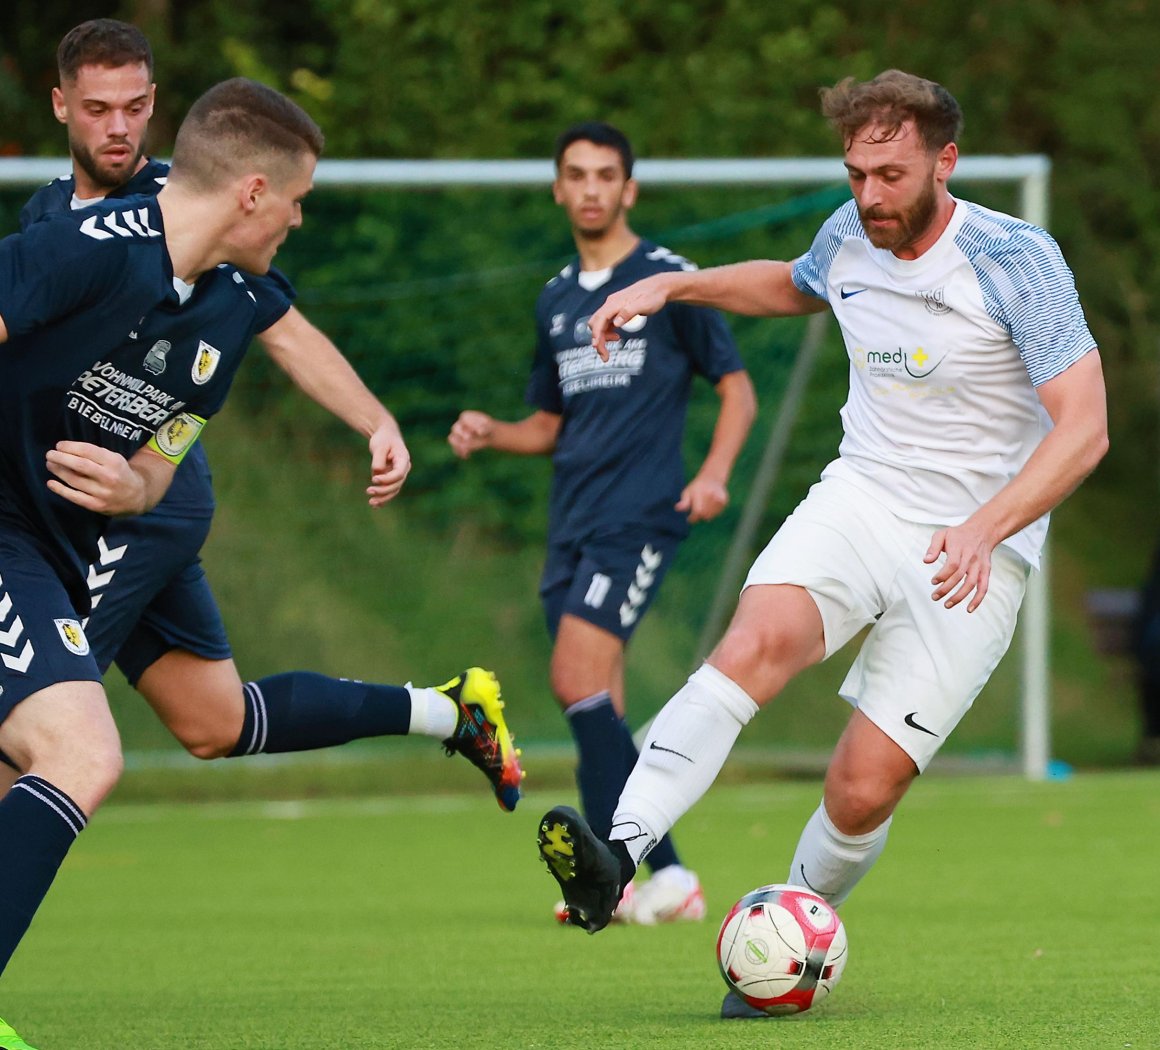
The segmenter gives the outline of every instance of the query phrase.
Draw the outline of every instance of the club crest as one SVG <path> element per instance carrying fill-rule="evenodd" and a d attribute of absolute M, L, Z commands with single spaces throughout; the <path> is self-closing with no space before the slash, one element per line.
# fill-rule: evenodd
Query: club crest
<path fill-rule="evenodd" d="M 220 351 L 204 341 L 199 341 L 197 352 L 194 359 L 191 371 L 193 382 L 199 385 L 203 385 L 209 381 L 217 369 L 221 356 Z"/>
<path fill-rule="evenodd" d="M 80 622 L 73 619 L 55 619 L 54 623 L 66 648 L 75 655 L 84 656 L 90 652 L 90 646 Z"/>
<path fill-rule="evenodd" d="M 166 456 L 179 457 L 192 445 L 200 432 L 204 421 L 187 413 L 181 413 L 167 421 L 156 433 L 155 438 L 158 447 Z"/>

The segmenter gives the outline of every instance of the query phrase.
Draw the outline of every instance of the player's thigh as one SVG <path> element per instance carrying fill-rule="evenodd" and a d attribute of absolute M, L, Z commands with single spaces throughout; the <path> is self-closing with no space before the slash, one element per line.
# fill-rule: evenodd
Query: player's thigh
<path fill-rule="evenodd" d="M 839 692 L 911 756 L 920 771 L 924 769 L 971 706 L 1010 645 L 1030 570 L 1018 556 L 1002 547 L 993 552 L 990 583 L 986 597 L 976 610 L 968 614 L 965 601 L 950 609 L 932 599 L 931 566 L 921 563 L 933 527 L 908 524 L 913 554 L 896 578 L 888 606 L 870 631 Z"/>
<path fill-rule="evenodd" d="M 120 773 L 120 744 L 101 684 L 101 676 L 80 621 L 62 583 L 31 540 L 19 534 L 0 535 L 0 748 L 20 770 L 42 775 L 76 798 L 77 803 L 95 807 Z"/>
<path fill-rule="evenodd" d="M 751 584 L 742 592 L 737 609 L 724 636 L 708 657 L 708 662 L 742 687 L 757 704 L 763 705 L 777 695 L 791 678 L 805 668 L 823 659 L 825 655 L 823 620 L 816 597 L 801 586 L 785 584 Z"/>
<path fill-rule="evenodd" d="M 623 715 L 623 670 L 625 642 L 616 634 L 570 613 L 565 613 L 560 620 L 551 658 L 550 675 L 553 691 L 563 706 L 568 706 L 607 690 L 617 708 Z"/>
<path fill-rule="evenodd" d="M 91 564 L 88 579 L 93 607 L 86 625 L 86 631 L 99 667 L 104 671 L 110 666 L 150 606 L 172 581 L 197 562 L 199 551 L 207 536 L 211 521 L 209 517 L 188 517 L 154 512 L 149 514 L 112 521 L 101 540 L 98 558 Z"/>
<path fill-rule="evenodd" d="M 182 745 L 198 757 L 213 758 L 229 754 L 237 742 L 244 723 L 244 703 L 243 686 L 233 659 L 210 660 L 180 648 L 173 648 L 162 654 L 145 669 L 136 683 L 136 688 L 151 706 L 166 727 Z"/>
<path fill-rule="evenodd" d="M 173 574 L 153 596 L 124 640 L 117 653 L 116 663 L 131 684 L 136 687 L 145 671 L 169 651 L 179 649 L 208 661 L 231 661 L 232 653 L 222 616 L 200 560 L 195 557 Z"/>
<path fill-rule="evenodd" d="M 830 478 L 816 483 L 754 561 L 742 591 L 784 585 L 804 589 L 813 601 L 821 621 L 826 659 L 836 652 L 880 614 L 885 602 L 885 594 L 902 553 L 890 535 L 895 516 L 845 481 Z M 783 617 L 767 615 L 763 621 L 768 632 L 792 630 L 795 625 L 785 623 Z"/>

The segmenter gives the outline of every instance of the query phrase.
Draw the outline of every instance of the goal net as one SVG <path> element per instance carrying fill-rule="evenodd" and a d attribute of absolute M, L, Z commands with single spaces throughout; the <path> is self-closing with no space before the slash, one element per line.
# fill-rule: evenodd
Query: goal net
<path fill-rule="evenodd" d="M 299 288 L 298 304 L 309 319 L 330 335 L 401 421 L 416 464 L 399 509 L 433 547 L 455 544 L 461 531 L 517 560 L 530 583 L 524 596 L 527 610 L 467 630 L 495 633 L 494 648 L 523 654 L 541 665 L 516 671 L 538 695 L 534 711 L 521 718 L 521 736 L 564 740 L 566 732 L 545 693 L 547 641 L 539 620 L 534 578 L 543 550 L 548 470 L 518 457 L 486 456 L 461 465 L 446 446 L 446 433 L 461 408 L 479 408 L 506 419 L 527 413 L 522 397 L 534 342 L 531 310 L 540 288 L 574 252 L 569 232 L 548 191 L 553 172 L 550 161 L 323 161 L 301 230 L 291 236 L 277 260 Z M 729 318 L 758 392 L 761 413 L 731 483 L 732 505 L 718 521 L 696 526 L 629 650 L 627 677 L 631 716 L 637 726 L 659 708 L 725 626 L 743 570 L 837 450 L 848 367 L 837 331 L 801 320 Z M 823 218 L 849 195 L 838 159 L 640 160 L 635 173 L 643 190 L 631 220 L 636 232 L 704 266 L 758 257 L 791 258 L 806 248 Z M 1046 576 L 1039 575 L 1024 606 L 1018 642 L 945 750 L 948 762 L 990 757 L 1040 778 L 1048 771 L 1047 632 Z M 801 676 L 747 732 L 741 744 L 781 764 L 812 767 L 831 747 L 848 713 L 835 691 L 853 654 L 845 652 Z M 350 441 L 341 425 L 304 405 L 264 355 L 252 354 L 232 397 L 324 470 L 343 468 Z M 979 157 L 960 160 L 953 185 L 980 202 L 1046 225 L 1048 162 L 1043 157 Z M 18 205 L 36 184 L 68 169 L 65 160 L 0 159 L 0 231 L 14 230 Z M 707 447 L 718 405 L 707 384 L 698 383 L 689 417 L 685 459 L 691 474 Z M 448 629 L 455 630 L 456 596 L 446 595 Z M 525 647 L 515 637 L 535 633 Z"/>

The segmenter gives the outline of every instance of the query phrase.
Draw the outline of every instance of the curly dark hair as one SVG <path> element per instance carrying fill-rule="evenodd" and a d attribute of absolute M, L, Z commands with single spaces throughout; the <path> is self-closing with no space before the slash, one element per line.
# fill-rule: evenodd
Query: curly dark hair
<path fill-rule="evenodd" d="M 842 136 L 843 144 L 848 147 L 857 132 L 872 123 L 877 129 L 874 141 L 887 141 L 895 137 L 904 123 L 912 120 L 927 150 L 936 151 L 956 140 L 962 129 L 963 119 L 960 107 L 949 91 L 938 83 L 892 68 L 863 83 L 849 76 L 833 87 L 821 89 L 822 113 Z"/>

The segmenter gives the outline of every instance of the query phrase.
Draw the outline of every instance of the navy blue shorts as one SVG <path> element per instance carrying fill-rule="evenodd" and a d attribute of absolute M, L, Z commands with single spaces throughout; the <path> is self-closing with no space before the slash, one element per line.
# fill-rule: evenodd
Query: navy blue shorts
<path fill-rule="evenodd" d="M 9 528 L 0 532 L 0 721 L 6 718 L 16 704 L 42 689 L 66 681 L 101 681 L 101 673 L 82 624 L 61 581 L 31 537 Z"/>
<path fill-rule="evenodd" d="M 210 660 L 226 660 L 232 655 L 222 618 L 198 555 L 212 525 L 210 517 L 182 516 L 155 512 L 140 516 L 113 520 L 102 539 L 99 558 L 90 568 L 89 580 L 93 606 L 86 628 L 98 667 L 104 672 L 114 661 L 133 686 L 147 667 L 171 649 L 180 648 Z"/>
<path fill-rule="evenodd" d="M 626 642 L 651 604 L 683 538 L 669 533 L 638 528 L 629 528 L 566 542 L 549 541 L 547 557 L 540 584 L 540 594 L 550 634 L 555 638 L 562 615 L 568 613 L 606 630 Z"/>

